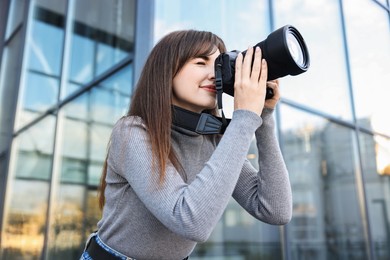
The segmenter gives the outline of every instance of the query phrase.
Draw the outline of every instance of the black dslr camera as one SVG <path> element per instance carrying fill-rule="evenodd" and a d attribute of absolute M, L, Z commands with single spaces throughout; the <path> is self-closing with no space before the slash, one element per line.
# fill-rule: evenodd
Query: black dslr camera
<path fill-rule="evenodd" d="M 254 47 L 259 46 L 262 51 L 262 58 L 266 59 L 268 67 L 268 81 L 289 75 L 297 75 L 307 71 L 310 63 L 309 54 L 303 38 L 297 29 L 290 25 L 286 25 L 273 32 L 263 41 L 255 45 Z M 236 50 L 220 54 L 215 61 L 215 71 L 217 94 L 219 91 L 218 100 L 218 104 L 222 104 L 222 92 L 234 96 L 235 61 L 239 52 Z M 267 92 L 266 99 L 272 98 L 273 94 L 273 90 L 267 87 Z M 246 51 L 241 53 L 245 56 Z M 219 105 L 220 109 L 223 105 Z"/>

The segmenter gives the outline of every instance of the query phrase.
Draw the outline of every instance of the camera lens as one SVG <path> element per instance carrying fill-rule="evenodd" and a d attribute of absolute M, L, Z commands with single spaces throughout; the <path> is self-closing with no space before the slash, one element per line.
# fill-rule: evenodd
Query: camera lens
<path fill-rule="evenodd" d="M 303 67 L 305 66 L 304 57 L 304 55 L 302 51 L 302 48 L 294 34 L 290 31 L 287 31 L 286 40 L 288 48 L 289 51 L 291 56 L 295 62 L 298 66 Z"/>
<path fill-rule="evenodd" d="M 289 75 L 298 75 L 307 71 L 310 64 L 310 57 L 304 40 L 302 36 L 296 28 L 290 25 L 286 25 L 273 32 L 264 40 L 255 45 L 260 47 L 262 51 L 262 57 L 267 60 L 268 70 L 268 81 Z M 215 64 L 216 72 L 219 67 L 221 74 L 221 80 L 223 83 L 223 92 L 232 96 L 234 96 L 235 61 L 238 53 L 238 50 L 225 53 L 221 53 L 216 60 Z M 242 51 L 242 55 L 246 55 L 246 51 Z"/>

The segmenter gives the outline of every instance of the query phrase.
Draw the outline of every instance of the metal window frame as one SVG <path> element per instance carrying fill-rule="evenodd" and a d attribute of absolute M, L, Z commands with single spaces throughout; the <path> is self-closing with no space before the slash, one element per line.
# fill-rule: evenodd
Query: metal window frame
<path fill-rule="evenodd" d="M 134 82 L 138 81 L 140 75 L 146 59 L 149 53 L 153 46 L 154 34 L 154 16 L 155 0 L 136 0 L 135 37 L 135 42 L 134 55 L 135 53 L 134 62 Z M 135 89 L 135 83 L 134 86 Z"/>
<path fill-rule="evenodd" d="M 10 5 L 10 0 L 0 1 L 0 69 L 1 71 L 2 61 L 2 56 L 3 50 L 6 44 L 5 40 L 5 36 L 8 22 L 7 24 Z"/>
<path fill-rule="evenodd" d="M 371 0 L 389 13 L 390 16 L 390 4 L 389 0 L 386 0 L 386 4 L 388 5 L 385 5 L 377 0 Z"/>
<path fill-rule="evenodd" d="M 8 16 L 8 12 L 10 5 L 10 1 L 8 0 L 9 1 L 4 1 L 0 2 L 0 58 L 0 70 L 1 72 L 2 64 L 2 55 L 5 45 L 5 35 L 7 24 Z M 4 209 L 5 193 L 7 181 L 7 170 L 2 171 L 3 166 L 6 169 L 9 167 L 0 165 L 0 249 L 2 246 L 2 237 L 1 233 L 3 225 L 3 215 Z M 0 154 L 0 161 L 2 156 L 4 156 L 4 162 L 8 162 L 9 154 L 4 153 L 6 154 Z"/>
<path fill-rule="evenodd" d="M 4 157 L 4 164 L 0 166 L 0 232 L 2 232 L 3 228 L 4 217 L 7 188 L 9 172 L 9 165 L 11 153 L 13 138 L 12 132 L 14 128 L 16 112 L 17 108 L 17 101 L 14 106 L 10 111 L 6 111 L 11 115 L 12 120 L 10 129 L 12 129 L 8 135 L 5 146 L 6 148 L 4 153 L 0 154 L 0 157 Z M 3 51 L 10 41 L 17 33 L 21 34 L 20 55 L 16 58 L 18 59 L 17 64 L 21 68 L 23 62 L 23 58 L 25 48 L 23 43 L 25 42 L 27 29 L 27 20 L 29 12 L 30 0 L 27 0 L 22 3 L 25 5 L 22 22 L 21 24 L 7 40 L 4 39 L 5 37 L 7 25 L 8 23 L 9 9 L 11 5 L 11 0 L 5 1 L 0 5 L 6 13 L 3 18 L 5 20 L 4 25 L 1 32 L 2 33 L 0 55 L 0 70 L 3 62 L 2 57 Z M 15 91 L 15 96 L 9 97 L 9 98 L 17 100 L 19 93 L 20 78 L 21 74 L 21 70 L 16 72 L 16 78 L 19 79 L 15 82 L 17 87 Z M 2 246 L 2 237 L 0 234 L 0 249 Z"/>

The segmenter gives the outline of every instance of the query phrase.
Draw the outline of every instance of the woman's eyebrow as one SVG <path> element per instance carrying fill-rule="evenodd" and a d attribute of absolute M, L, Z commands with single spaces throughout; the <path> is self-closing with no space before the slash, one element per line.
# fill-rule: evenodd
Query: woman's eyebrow
<path fill-rule="evenodd" d="M 203 59 L 207 61 L 209 60 L 209 56 L 203 55 L 199 55 L 194 58 L 199 58 Z"/>

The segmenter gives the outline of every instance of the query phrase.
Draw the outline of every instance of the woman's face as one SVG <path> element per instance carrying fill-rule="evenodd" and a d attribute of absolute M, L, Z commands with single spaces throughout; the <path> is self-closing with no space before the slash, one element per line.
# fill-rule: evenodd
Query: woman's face
<path fill-rule="evenodd" d="M 218 49 L 216 52 L 208 56 L 192 58 L 185 64 L 173 79 L 173 98 L 172 103 L 177 106 L 194 112 L 199 113 L 206 109 L 213 109 L 216 105 L 216 94 L 214 68 L 214 62 L 220 53 Z"/>

